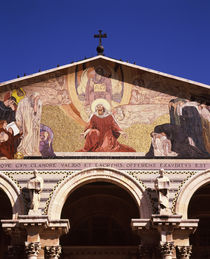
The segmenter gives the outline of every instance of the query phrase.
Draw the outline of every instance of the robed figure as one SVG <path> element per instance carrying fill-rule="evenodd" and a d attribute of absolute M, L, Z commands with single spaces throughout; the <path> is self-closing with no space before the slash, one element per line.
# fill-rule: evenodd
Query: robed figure
<path fill-rule="evenodd" d="M 156 178 L 155 183 L 155 188 L 157 192 L 158 196 L 159 214 L 162 215 L 167 215 L 171 214 L 170 206 L 169 202 L 169 198 L 170 182 L 169 178 L 163 174 L 165 173 L 163 169 L 160 169 L 159 174 L 160 174 L 159 177 Z"/>
<path fill-rule="evenodd" d="M 39 150 L 40 136 L 40 126 L 42 110 L 42 101 L 41 101 L 39 93 L 34 92 L 28 97 L 26 97 L 19 102 L 16 114 L 16 121 L 18 126 L 23 133 L 23 137 L 19 146 L 18 147 L 17 151 L 21 153 L 24 156 L 39 156 L 41 155 Z"/>
<path fill-rule="evenodd" d="M 117 139 L 121 134 L 126 136 L 126 133 L 122 131 L 122 130 L 117 123 L 111 113 L 108 112 L 109 106 L 108 102 L 103 99 L 98 99 L 93 102 L 92 107 L 95 111 L 91 117 L 89 122 L 85 130 L 81 135 L 85 137 L 85 144 L 83 149 L 79 150 L 81 152 L 134 152 L 136 151 L 132 148 L 123 144 L 120 144 Z"/>
<path fill-rule="evenodd" d="M 93 101 L 99 99 L 103 99 L 109 101 L 107 102 L 111 102 L 112 98 L 112 88 L 111 79 L 107 77 L 104 76 L 104 72 L 102 68 L 98 67 L 95 72 L 94 77 L 88 79 L 88 80 L 85 93 L 85 104 L 87 105 L 92 104 Z"/>
<path fill-rule="evenodd" d="M 27 185 L 29 193 L 30 201 L 30 206 L 29 215 L 41 214 L 41 211 L 39 210 L 40 198 L 40 194 L 43 189 L 43 182 L 44 184 L 42 177 L 39 176 L 37 171 L 35 170 L 33 173 L 33 177 L 28 181 Z"/>

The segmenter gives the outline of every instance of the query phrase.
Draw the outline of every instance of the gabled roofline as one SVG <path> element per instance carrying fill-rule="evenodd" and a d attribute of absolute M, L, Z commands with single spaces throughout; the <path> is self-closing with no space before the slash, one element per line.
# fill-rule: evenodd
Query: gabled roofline
<path fill-rule="evenodd" d="M 69 64 L 39 72 L 26 76 L 10 80 L 0 83 L 0 87 L 15 83 L 21 82 L 28 79 L 32 79 L 38 76 L 41 76 L 55 72 L 70 68 L 74 66 L 82 64 L 99 59 L 102 59 L 120 64 L 126 66 L 133 68 L 138 69 L 158 75 L 172 79 L 184 82 L 190 84 L 202 87 L 208 89 L 210 89 L 209 85 L 194 81 L 180 77 L 172 75 L 155 70 L 147 68 L 137 65 L 111 58 L 102 55 L 99 55 L 89 58 Z"/>

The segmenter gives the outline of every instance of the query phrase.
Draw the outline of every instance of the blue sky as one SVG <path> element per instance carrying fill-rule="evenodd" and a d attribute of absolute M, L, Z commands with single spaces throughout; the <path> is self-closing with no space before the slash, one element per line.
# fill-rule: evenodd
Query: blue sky
<path fill-rule="evenodd" d="M 0 0 L 0 82 L 15 78 L 19 75 L 30 74 L 55 67 L 59 64 L 63 65 L 96 55 L 96 48 L 98 41 L 92 37 L 100 29 L 107 33 L 108 38 L 103 40 L 106 56 L 126 61 L 167 73 L 204 83 L 210 84 L 210 0 L 108 0 L 104 1 L 86 0 L 75 1 L 69 0 Z"/>

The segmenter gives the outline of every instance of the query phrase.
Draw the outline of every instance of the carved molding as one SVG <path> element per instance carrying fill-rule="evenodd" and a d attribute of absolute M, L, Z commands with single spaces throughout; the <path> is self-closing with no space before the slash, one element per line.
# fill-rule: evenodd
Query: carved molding
<path fill-rule="evenodd" d="M 165 243 L 161 243 L 160 246 L 160 251 L 163 256 L 169 255 L 172 256 L 174 251 L 174 242 L 163 242 Z"/>
<path fill-rule="evenodd" d="M 59 258 L 61 254 L 62 250 L 61 246 L 46 246 L 45 249 L 45 254 L 47 258 Z"/>
<path fill-rule="evenodd" d="M 40 249 L 41 251 L 41 246 L 39 242 L 34 242 L 30 243 L 26 242 L 25 245 L 25 252 L 27 256 L 33 256 L 31 255 L 36 256 L 38 256 Z"/>
<path fill-rule="evenodd" d="M 176 250 L 178 258 L 189 258 L 191 256 L 192 252 L 192 246 L 176 246 Z"/>
<path fill-rule="evenodd" d="M 203 171 L 195 174 L 187 181 L 184 183 L 179 193 L 177 200 L 176 199 L 175 213 L 183 216 L 183 219 L 187 219 L 188 217 L 187 215 L 188 207 L 190 200 L 195 192 L 202 186 L 208 182 L 210 182 L 210 169 Z"/>
<path fill-rule="evenodd" d="M 11 204 L 13 213 L 13 217 L 17 217 L 18 214 L 23 214 L 24 212 L 23 202 L 21 196 L 20 186 L 18 186 L 17 182 L 11 177 L 10 177 L 5 173 L 0 172 L 0 187 L 5 193 L 9 199 Z"/>

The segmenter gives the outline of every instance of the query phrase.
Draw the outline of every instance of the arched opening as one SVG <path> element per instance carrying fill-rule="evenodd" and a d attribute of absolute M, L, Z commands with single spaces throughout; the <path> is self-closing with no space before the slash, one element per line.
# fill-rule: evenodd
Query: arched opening
<path fill-rule="evenodd" d="M 193 248 L 192 259 L 199 259 L 201 258 L 210 259 L 210 205 L 209 207 L 210 201 L 210 183 L 207 184 L 199 188 L 193 195 L 190 201 L 188 209 L 188 218 L 200 219 L 199 220 L 199 222 L 198 227 L 195 233 L 191 236 L 190 241 L 193 246 Z"/>
<path fill-rule="evenodd" d="M 1 203 L 0 212 L 0 220 L 5 219 L 12 219 L 12 209 L 9 198 L 7 196 L 5 192 L 1 189 L 0 190 L 0 205 Z M 8 245 L 10 244 L 10 240 L 9 236 L 5 234 L 2 228 L 2 224 L 0 222 L 0 258 L 6 258 L 7 251 L 8 249 Z"/>
<path fill-rule="evenodd" d="M 72 192 L 66 201 L 63 208 L 61 218 L 68 218 L 70 222 L 71 227 L 68 235 L 61 237 L 61 244 L 63 248 L 63 258 L 67 259 L 68 258 L 78 259 L 87 258 L 99 258 L 99 254 L 101 259 L 112 258 L 128 258 L 128 254 L 133 254 L 134 258 L 140 241 L 138 236 L 131 231 L 131 219 L 140 217 L 138 208 L 134 199 L 130 196 L 128 192 L 116 185 L 108 182 L 94 182 L 83 185 Z"/>
<path fill-rule="evenodd" d="M 118 171 L 113 169 L 105 168 L 97 168 L 93 169 L 86 169 L 80 172 L 74 173 L 65 178 L 55 191 L 54 191 L 49 203 L 48 210 L 48 215 L 51 220 L 56 220 L 61 218 L 61 213 L 67 198 L 73 191 L 79 187 L 83 186 L 85 184 L 95 182 L 109 182 L 121 187 L 128 192 L 135 201 L 137 207 L 138 207 L 141 218 L 145 218 L 145 219 L 149 218 L 152 212 L 152 208 L 150 200 L 145 190 L 144 186 L 140 183 L 133 177 L 128 174 L 129 173 Z"/>

